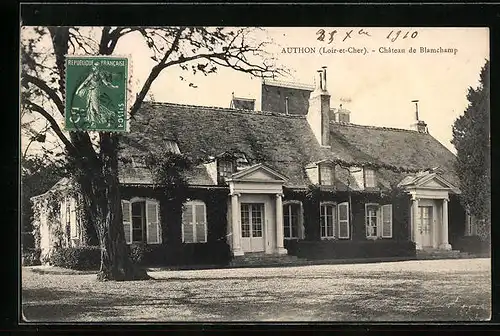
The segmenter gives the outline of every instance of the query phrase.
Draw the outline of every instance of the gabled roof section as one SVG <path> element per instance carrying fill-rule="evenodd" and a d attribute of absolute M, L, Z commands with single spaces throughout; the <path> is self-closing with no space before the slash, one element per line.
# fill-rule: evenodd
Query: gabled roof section
<path fill-rule="evenodd" d="M 455 169 L 456 156 L 428 133 L 421 133 L 416 131 L 400 129 L 359 125 L 342 123 L 330 123 L 330 142 L 332 150 L 337 158 L 343 161 L 357 163 L 358 165 L 393 168 L 402 172 L 426 170 L 432 167 L 439 167 L 442 176 L 453 185 L 459 184 Z"/>
<path fill-rule="evenodd" d="M 413 175 L 408 176 L 401 181 L 398 186 L 402 187 L 411 188 L 436 189 L 447 189 L 452 191 L 457 194 L 460 193 L 459 189 L 437 173 L 428 171 L 424 171 Z"/>
<path fill-rule="evenodd" d="M 306 187 L 310 183 L 304 171 L 305 164 L 332 157 L 332 153 L 320 147 L 304 116 L 296 116 L 265 112 L 249 111 L 225 108 L 145 102 L 130 124 L 130 133 L 123 134 L 120 143 L 120 157 L 126 157 L 133 153 L 145 153 L 149 152 L 162 153 L 164 140 L 176 141 L 181 152 L 199 163 L 207 162 L 223 152 L 243 152 L 250 165 L 261 163 L 282 175 L 288 177 L 286 185 L 290 187 Z M 130 184 L 150 183 L 150 172 L 143 170 L 135 169 L 124 160 L 120 160 L 120 181 L 125 184 L 128 180 Z M 193 169 L 185 174 L 189 179 L 209 185 L 213 185 L 208 173 L 199 166 L 197 170 Z"/>
<path fill-rule="evenodd" d="M 67 177 L 63 177 L 44 193 L 39 195 L 34 196 L 29 199 L 32 201 L 37 201 L 43 199 L 53 193 L 59 191 L 63 191 L 71 189 L 73 186 L 73 180 Z"/>
<path fill-rule="evenodd" d="M 255 181 L 270 182 L 272 181 L 285 183 L 288 179 L 287 177 L 261 163 L 251 166 L 232 175 L 227 181 Z"/>
<path fill-rule="evenodd" d="M 240 97 L 233 97 L 231 102 L 231 106 L 229 107 L 236 109 L 250 110 L 254 110 L 255 108 L 255 99 L 244 98 Z"/>
<path fill-rule="evenodd" d="M 323 159 L 318 161 L 312 162 L 306 165 L 305 168 L 314 168 L 321 164 L 327 164 L 334 165 L 335 163 L 336 162 L 330 159 Z"/>

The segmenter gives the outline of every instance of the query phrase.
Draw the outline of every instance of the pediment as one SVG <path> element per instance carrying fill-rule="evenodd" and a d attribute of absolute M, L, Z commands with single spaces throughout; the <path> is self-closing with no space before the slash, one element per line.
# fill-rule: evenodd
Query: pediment
<path fill-rule="evenodd" d="M 446 189 L 450 188 L 448 185 L 437 179 L 432 179 L 426 182 L 417 186 L 421 187 L 430 188 L 442 189 Z"/>
<path fill-rule="evenodd" d="M 433 189 L 437 190 L 441 189 L 442 190 L 451 190 L 457 193 L 458 189 L 446 180 L 441 176 L 436 173 L 428 173 L 424 174 L 418 174 L 414 176 L 410 176 L 401 181 L 399 185 L 408 187 L 413 188 Z"/>
<path fill-rule="evenodd" d="M 285 176 L 274 170 L 262 164 L 258 164 L 247 168 L 237 173 L 233 174 L 230 180 L 235 181 L 245 181 L 268 182 L 279 182 L 284 183 L 287 179 Z"/>

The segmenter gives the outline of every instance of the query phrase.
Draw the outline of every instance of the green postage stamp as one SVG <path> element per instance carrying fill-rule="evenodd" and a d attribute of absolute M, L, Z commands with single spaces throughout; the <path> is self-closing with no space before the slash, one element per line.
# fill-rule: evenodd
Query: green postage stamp
<path fill-rule="evenodd" d="M 127 86 L 129 75 L 129 61 L 127 57 L 107 56 L 66 56 L 66 78 L 65 87 L 66 91 L 65 112 L 65 130 L 70 131 L 97 131 L 124 132 L 128 131 L 127 110 Z"/>

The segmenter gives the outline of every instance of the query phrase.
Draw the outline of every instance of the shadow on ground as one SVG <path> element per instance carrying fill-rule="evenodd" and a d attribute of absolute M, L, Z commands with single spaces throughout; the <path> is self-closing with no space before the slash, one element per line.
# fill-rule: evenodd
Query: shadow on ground
<path fill-rule="evenodd" d="M 90 321 L 94 322 L 105 321 L 423 321 L 458 321 L 487 320 L 490 315 L 490 275 L 480 272 L 443 273 L 437 272 L 422 273 L 416 272 L 339 271 L 334 269 L 321 272 L 304 269 L 292 276 L 283 274 L 279 271 L 265 271 L 256 269 L 254 275 L 234 276 L 208 271 L 204 273 L 163 273 L 154 280 L 134 282 L 96 282 L 93 275 L 48 275 L 31 274 L 23 278 L 22 303 L 26 321 Z"/>

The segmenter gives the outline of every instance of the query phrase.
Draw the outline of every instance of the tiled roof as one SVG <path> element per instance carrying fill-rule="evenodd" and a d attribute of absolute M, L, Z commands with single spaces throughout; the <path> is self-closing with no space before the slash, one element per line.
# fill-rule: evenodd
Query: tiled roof
<path fill-rule="evenodd" d="M 309 163 L 327 159 L 345 164 L 358 165 L 371 165 L 378 167 L 377 180 L 383 186 L 388 187 L 401 181 L 410 172 L 439 166 L 444 178 L 453 184 L 458 185 L 453 166 L 454 155 L 430 135 L 408 130 L 337 123 L 332 123 L 330 128 L 331 148 L 326 148 L 319 145 L 304 116 L 213 107 L 145 102 L 131 123 L 131 132 L 122 137 L 120 156 L 125 157 L 150 151 L 160 153 L 164 150 L 164 141 L 169 140 L 174 141 L 178 144 L 180 151 L 196 159 L 204 160 L 227 151 L 239 151 L 244 153 L 251 164 L 263 163 L 288 177 L 287 187 L 305 187 L 310 184 L 304 169 Z M 151 175 L 147 169 L 135 168 L 121 160 L 120 173 L 120 182 L 125 183 L 151 183 Z M 186 173 L 187 180 L 193 185 L 213 185 L 205 166 L 201 165 Z M 340 172 L 338 186 L 345 186 L 346 180 Z"/>
<path fill-rule="evenodd" d="M 148 151 L 162 153 L 164 140 L 172 140 L 177 142 L 180 151 L 196 159 L 206 159 L 227 151 L 242 151 L 251 163 L 263 163 L 288 177 L 290 186 L 304 186 L 309 184 L 303 168 L 307 163 L 322 159 L 325 151 L 319 146 L 304 117 L 265 112 L 247 111 L 224 108 L 183 105 L 164 103 L 149 103 L 145 102 L 130 125 L 131 132 L 123 136 L 121 143 L 121 156 L 125 157 Z M 121 183 L 151 183 L 151 176 L 147 169 L 135 168 L 121 159 L 120 178 Z M 207 172 L 200 166 L 194 171 L 188 172 L 188 180 L 195 184 L 212 184 Z"/>
<path fill-rule="evenodd" d="M 421 170 L 438 167 L 441 175 L 448 181 L 454 185 L 459 185 L 458 178 L 455 172 L 454 163 L 456 159 L 455 155 L 428 133 L 421 133 L 417 131 L 383 127 L 366 126 L 342 123 L 332 123 L 330 129 L 331 146 L 336 152 L 338 158 L 350 161 L 369 162 L 388 167 L 399 167 L 409 170 Z"/>
<path fill-rule="evenodd" d="M 232 99 L 231 106 L 231 107 L 236 109 L 253 110 L 255 109 L 255 99 L 241 98 L 235 97 Z"/>

